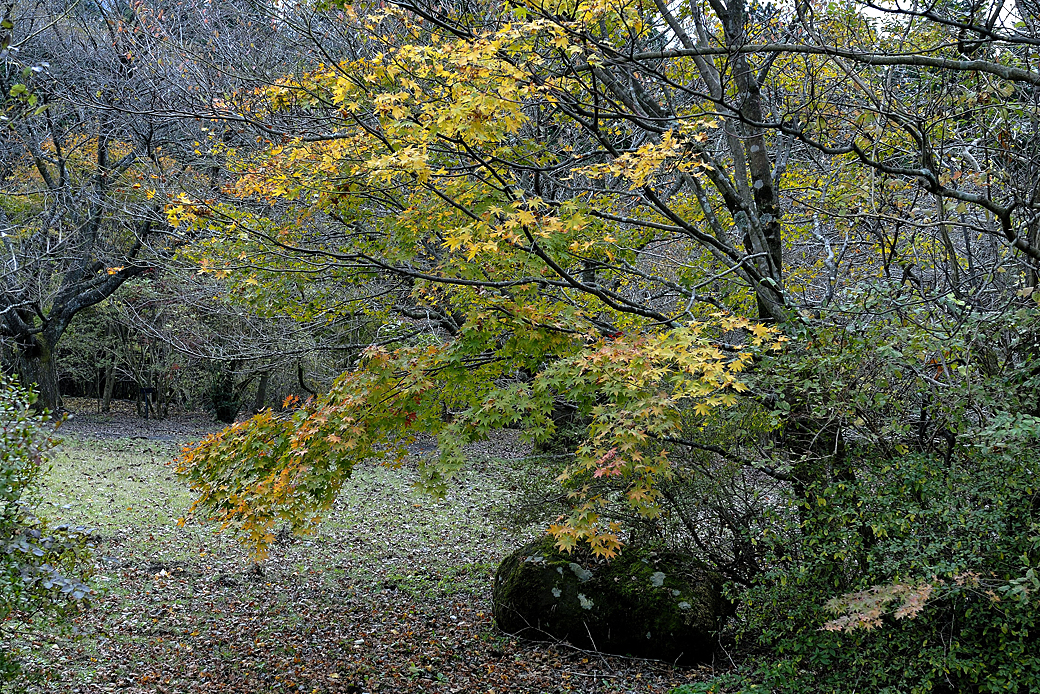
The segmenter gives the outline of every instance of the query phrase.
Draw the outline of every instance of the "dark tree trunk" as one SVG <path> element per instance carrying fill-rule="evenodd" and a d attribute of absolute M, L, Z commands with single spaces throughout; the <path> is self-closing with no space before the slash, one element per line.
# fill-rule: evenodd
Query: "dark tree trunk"
<path fill-rule="evenodd" d="M 110 347 L 116 335 L 111 323 L 107 328 L 105 350 L 107 353 L 107 363 L 105 367 L 105 373 L 101 409 L 102 413 L 109 413 L 115 384 L 115 368 L 114 370 L 115 356 L 114 352 Z"/>
<path fill-rule="evenodd" d="M 38 396 L 35 408 L 56 411 L 61 407 L 61 401 L 56 364 L 52 347 L 42 335 L 36 334 L 24 340 L 15 348 L 16 356 L 16 367 L 22 384 L 36 392 Z"/>
<path fill-rule="evenodd" d="M 252 410 L 254 414 L 259 412 L 266 406 L 267 390 L 269 379 L 269 372 L 263 372 L 260 377 L 254 401 Z"/>
<path fill-rule="evenodd" d="M 111 363 L 106 366 L 104 387 L 101 407 L 101 411 L 105 413 L 109 413 L 114 389 L 115 381 L 114 364 Z"/>

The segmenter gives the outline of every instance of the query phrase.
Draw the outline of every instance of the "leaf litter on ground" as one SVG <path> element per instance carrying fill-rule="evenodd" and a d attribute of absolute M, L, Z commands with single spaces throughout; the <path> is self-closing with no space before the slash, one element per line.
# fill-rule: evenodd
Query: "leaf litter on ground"
<path fill-rule="evenodd" d="M 359 466 L 316 535 L 280 539 L 268 559 L 259 564 L 232 538 L 195 519 L 177 527 L 192 499 L 168 463 L 185 443 L 218 428 L 200 416 L 143 421 L 129 412 L 99 415 L 84 408 L 61 427 L 66 442 L 56 457 L 43 494 L 44 511 L 55 521 L 94 527 L 100 536 L 94 584 L 99 590 L 92 606 L 61 628 L 26 638 L 28 673 L 38 694 L 238 692 L 305 692 L 313 694 L 367 692 L 503 693 L 508 692 L 661 692 L 711 675 L 711 668 L 676 668 L 667 663 L 592 653 L 561 643 L 520 640 L 495 629 L 490 598 L 494 569 L 503 557 L 540 529 L 504 529 L 497 513 L 524 470 L 508 463 L 527 454 L 510 431 L 471 452 L 475 463 L 459 477 L 444 500 L 414 493 L 415 470 Z"/>

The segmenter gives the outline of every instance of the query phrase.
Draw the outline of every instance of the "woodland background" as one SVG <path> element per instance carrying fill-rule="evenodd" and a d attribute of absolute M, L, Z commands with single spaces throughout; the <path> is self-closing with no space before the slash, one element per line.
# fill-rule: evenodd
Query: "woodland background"
<path fill-rule="evenodd" d="M 1039 9 L 1030 2 L 903 1 L 758 3 L 739 0 L 542 2 L 78 2 L 5 2 L 0 40 L 4 103 L 0 167 L 0 335 L 5 369 L 36 390 L 33 397 L 8 384 L 5 520 L 9 620 L 86 601 L 91 535 L 45 524 L 26 503 L 51 444 L 29 407 L 59 409 L 63 397 L 92 397 L 101 413 L 128 397 L 142 418 L 203 409 L 230 425 L 180 454 L 176 470 L 194 493 L 195 522 L 215 521 L 262 560 L 283 532 L 315 533 L 356 483 L 350 475 L 379 459 L 437 499 L 474 474 L 472 446 L 503 435 L 521 437 L 525 470 L 541 499 L 513 499 L 562 548 L 606 562 L 630 543 L 655 543 L 689 552 L 724 576 L 738 611 L 720 637 L 734 652 L 728 671 L 685 691 L 1031 691 L 1040 689 L 1037 608 L 1040 499 L 1034 482 L 1040 421 L 1040 138 Z M 436 455 L 412 456 L 417 440 Z"/>

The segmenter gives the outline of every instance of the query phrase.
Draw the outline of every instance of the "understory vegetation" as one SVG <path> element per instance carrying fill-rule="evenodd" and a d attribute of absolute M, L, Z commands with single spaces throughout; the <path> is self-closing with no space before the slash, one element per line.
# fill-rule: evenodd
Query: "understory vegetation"
<path fill-rule="evenodd" d="M 0 642 L 4 643 L 0 656 L 0 687 L 19 678 L 22 664 L 18 649 L 10 644 L 35 623 L 50 623 L 83 607 L 92 591 L 84 582 L 90 575 L 93 539 L 85 527 L 54 523 L 39 511 L 38 493 L 47 470 L 47 453 L 56 444 L 47 417 L 28 410 L 35 397 L 6 376 L 0 382 L 0 561 Z"/>

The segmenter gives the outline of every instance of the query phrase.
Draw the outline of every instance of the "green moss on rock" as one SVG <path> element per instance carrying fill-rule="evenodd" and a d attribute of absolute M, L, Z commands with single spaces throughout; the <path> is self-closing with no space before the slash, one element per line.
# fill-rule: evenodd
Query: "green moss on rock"
<path fill-rule="evenodd" d="M 720 618 L 731 610 L 721 594 L 721 578 L 689 558 L 659 549 L 628 546 L 610 563 L 597 562 L 588 557 L 566 555 L 557 551 L 552 538 L 545 536 L 509 555 L 500 565 L 494 582 L 494 613 L 497 624 L 504 631 L 530 638 L 556 638 L 607 652 L 690 662 L 708 661 L 714 651 Z"/>

